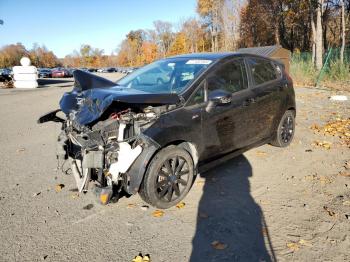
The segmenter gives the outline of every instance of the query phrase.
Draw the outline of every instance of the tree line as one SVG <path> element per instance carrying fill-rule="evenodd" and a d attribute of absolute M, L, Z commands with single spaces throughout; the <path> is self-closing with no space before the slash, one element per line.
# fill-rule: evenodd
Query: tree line
<path fill-rule="evenodd" d="M 324 53 L 330 47 L 341 47 L 340 60 L 343 61 L 344 50 L 350 41 L 347 29 L 350 27 L 350 0 L 250 0 L 246 1 L 240 0 L 197 0 L 197 12 L 200 19 L 192 18 L 180 22 L 176 25 L 163 21 L 154 21 L 154 28 L 149 30 L 141 29 L 129 32 L 121 44 L 117 58 L 118 64 L 129 66 L 140 65 L 151 62 L 155 59 L 178 54 L 193 52 L 202 52 L 233 51 L 243 47 L 279 45 L 293 52 L 312 52 L 312 60 L 319 70 L 322 66 Z"/>
<path fill-rule="evenodd" d="M 0 67 L 11 66 L 18 62 L 21 55 L 26 54 L 32 58 L 34 65 L 48 67 L 60 65 L 71 67 L 139 66 L 149 63 L 157 59 L 178 54 L 197 52 L 233 51 L 243 47 L 274 45 L 280 45 L 292 52 L 311 52 L 313 64 L 320 70 L 325 52 L 331 47 L 341 47 L 340 61 L 343 61 L 345 47 L 349 45 L 350 39 L 348 31 L 350 27 L 350 0 L 197 0 L 197 18 L 184 19 L 175 24 L 165 21 L 154 21 L 152 29 L 137 29 L 129 32 L 119 46 L 115 54 L 108 55 L 104 54 L 104 50 L 85 44 L 78 50 L 60 60 L 43 46 L 36 45 L 30 50 L 25 50 L 24 46 L 20 44 L 5 46 L 0 51 Z"/>
<path fill-rule="evenodd" d="M 8 68 L 12 67 L 16 65 L 20 65 L 20 59 L 24 56 L 29 57 L 33 65 L 39 67 L 50 67 L 50 68 L 62 65 L 62 64 L 53 52 L 48 50 L 45 46 L 39 46 L 38 44 L 34 44 L 32 49 L 27 50 L 24 45 L 20 43 L 12 44 L 4 46 L 0 50 L 0 68 Z"/>

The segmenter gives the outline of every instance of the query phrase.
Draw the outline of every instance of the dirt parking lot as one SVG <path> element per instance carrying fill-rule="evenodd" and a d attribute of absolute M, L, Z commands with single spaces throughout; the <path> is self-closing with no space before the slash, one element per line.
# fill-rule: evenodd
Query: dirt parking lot
<path fill-rule="evenodd" d="M 58 102 L 63 93 L 71 89 L 73 83 L 70 79 L 47 83 L 37 90 L 0 90 L 0 141 L 1 145 L 0 158 L 0 261 L 130 261 L 140 253 L 150 255 L 152 261 L 310 261 L 350 261 L 350 132 L 349 128 L 350 102 L 330 102 L 331 91 L 302 88 L 296 88 L 297 104 L 297 127 L 294 141 L 290 147 L 283 149 L 266 145 L 248 152 L 197 177 L 192 189 L 184 201 L 185 205 L 181 208 L 169 208 L 159 217 L 153 216 L 154 208 L 145 206 L 139 196 L 125 197 L 114 203 L 104 206 L 98 205 L 92 193 L 78 195 L 73 177 L 62 174 L 56 170 L 55 143 L 59 128 L 58 124 L 50 123 L 39 126 L 36 122 L 37 118 L 48 111 L 58 108 Z M 108 78 L 115 79 L 120 75 L 105 74 Z M 335 121 L 333 125 L 323 126 Z"/>

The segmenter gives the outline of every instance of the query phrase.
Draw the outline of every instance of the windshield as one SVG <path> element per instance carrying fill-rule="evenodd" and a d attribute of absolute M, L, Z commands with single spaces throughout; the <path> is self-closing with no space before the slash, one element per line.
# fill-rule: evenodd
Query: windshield
<path fill-rule="evenodd" d="M 212 63 L 212 60 L 181 58 L 171 58 L 157 61 L 141 68 L 126 76 L 117 82 L 119 85 L 151 93 L 180 93 L 206 68 Z"/>

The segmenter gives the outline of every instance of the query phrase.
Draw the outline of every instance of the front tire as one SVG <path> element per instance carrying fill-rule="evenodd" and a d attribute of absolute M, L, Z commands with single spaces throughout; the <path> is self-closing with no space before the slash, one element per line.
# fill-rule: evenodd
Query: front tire
<path fill-rule="evenodd" d="M 194 175 L 194 166 L 192 158 L 186 150 L 175 146 L 170 146 L 161 150 L 156 154 L 148 167 L 143 181 L 140 188 L 140 195 L 143 200 L 153 206 L 162 209 L 170 208 L 180 202 L 187 194 L 192 186 Z"/>
<path fill-rule="evenodd" d="M 287 110 L 282 117 L 279 124 L 277 129 L 275 132 L 274 139 L 272 140 L 271 145 L 279 147 L 287 147 L 292 141 L 294 137 L 295 129 L 295 112 L 291 110 Z"/>

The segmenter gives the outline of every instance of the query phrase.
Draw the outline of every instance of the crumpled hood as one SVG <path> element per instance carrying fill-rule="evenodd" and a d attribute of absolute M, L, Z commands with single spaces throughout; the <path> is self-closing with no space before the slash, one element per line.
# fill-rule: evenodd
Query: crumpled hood
<path fill-rule="evenodd" d="M 113 102 L 118 102 L 134 104 L 153 105 L 151 106 L 176 104 L 180 102 L 180 97 L 176 94 L 171 94 L 163 93 L 157 94 L 149 93 L 134 89 L 119 86 L 113 82 L 103 78 L 77 69 L 73 74 L 75 79 L 75 86 L 73 90 L 64 94 L 60 102 L 61 110 L 67 115 L 74 114 L 74 120 L 80 125 L 86 125 L 98 119 L 108 108 Z"/>

